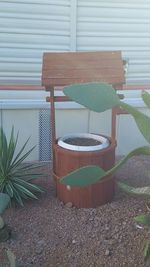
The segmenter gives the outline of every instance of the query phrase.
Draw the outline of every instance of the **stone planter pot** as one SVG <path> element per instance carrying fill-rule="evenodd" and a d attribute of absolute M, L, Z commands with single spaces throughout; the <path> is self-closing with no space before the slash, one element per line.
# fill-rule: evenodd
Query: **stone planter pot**
<path fill-rule="evenodd" d="M 103 181 L 97 183 L 83 188 L 75 187 L 68 188 L 67 186 L 63 185 L 59 182 L 60 178 L 77 169 L 84 166 L 91 165 L 96 165 L 102 167 L 105 171 L 113 167 L 115 163 L 115 150 L 116 144 L 111 143 L 111 139 L 105 136 L 102 136 L 90 134 L 80 134 L 74 135 L 66 136 L 58 140 L 54 147 L 54 173 L 53 173 L 56 184 L 56 192 L 59 199 L 65 203 L 70 202 L 75 206 L 79 208 L 94 208 L 96 207 L 112 201 L 114 195 L 114 191 L 115 187 L 114 177 L 110 176 L 106 177 Z M 76 145 L 72 144 L 72 139 L 76 138 L 94 139 L 94 145 Z M 66 143 L 67 139 L 71 140 L 71 144 Z"/>

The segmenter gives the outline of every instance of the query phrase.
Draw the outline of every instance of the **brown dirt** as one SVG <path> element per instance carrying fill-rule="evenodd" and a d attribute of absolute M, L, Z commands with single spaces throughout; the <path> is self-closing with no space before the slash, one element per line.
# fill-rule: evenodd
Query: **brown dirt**
<path fill-rule="evenodd" d="M 82 267 L 143 267 L 143 251 L 146 241 L 150 235 L 149 229 L 144 228 L 139 228 L 134 221 L 134 216 L 142 214 L 147 212 L 145 205 L 147 200 L 142 198 L 132 197 L 121 192 L 116 187 L 116 194 L 113 202 L 94 209 L 78 209 L 64 205 L 56 198 L 53 184 L 50 178 L 45 178 L 38 182 L 47 188 L 47 192 L 39 196 L 39 200 L 26 202 L 25 207 L 10 208 L 5 213 L 4 219 L 12 229 L 12 239 L 0 244 L 0 267 L 8 266 L 4 257 L 4 250 L 10 248 L 16 254 L 20 267 Z M 145 175 L 145 171 L 150 165 L 148 157 L 138 157 L 129 161 L 116 175 L 116 179 L 128 182 L 132 185 L 147 185 L 149 182 Z M 50 173 L 49 169 L 46 170 Z"/>

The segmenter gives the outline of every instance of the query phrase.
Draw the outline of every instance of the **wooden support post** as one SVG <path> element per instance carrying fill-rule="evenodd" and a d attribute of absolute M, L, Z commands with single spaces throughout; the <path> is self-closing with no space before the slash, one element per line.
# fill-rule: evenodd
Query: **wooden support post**
<path fill-rule="evenodd" d="M 55 119 L 55 102 L 54 91 L 54 87 L 50 87 L 52 88 L 46 88 L 47 91 L 50 91 L 50 97 L 47 97 L 47 102 L 49 98 L 51 100 L 50 103 L 50 127 L 51 131 L 52 143 L 52 148 L 53 164 L 53 169 L 55 166 L 55 160 L 54 160 L 55 158 L 54 147 L 56 143 L 56 134 Z"/>
<path fill-rule="evenodd" d="M 112 108 L 112 112 L 111 125 L 111 135 L 112 143 L 115 143 L 116 141 L 116 114 L 117 116 L 116 112 L 116 108 Z"/>

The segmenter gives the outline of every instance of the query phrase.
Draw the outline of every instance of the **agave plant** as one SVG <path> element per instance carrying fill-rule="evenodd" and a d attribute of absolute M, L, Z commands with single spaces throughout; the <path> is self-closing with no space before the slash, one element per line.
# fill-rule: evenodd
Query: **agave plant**
<path fill-rule="evenodd" d="M 10 138 L 8 141 L 2 127 L 0 130 L 0 191 L 9 195 L 11 199 L 23 206 L 23 200 L 25 199 L 32 198 L 37 199 L 36 193 L 43 192 L 43 188 L 38 185 L 33 184 L 31 181 L 36 178 L 40 176 L 40 172 L 35 172 L 35 170 L 41 166 L 39 165 L 30 163 L 28 164 L 23 163 L 23 162 L 33 150 L 36 147 L 32 147 L 32 148 L 26 152 L 24 152 L 25 149 L 29 140 L 29 137 L 23 145 L 19 152 L 16 154 L 16 149 L 18 141 L 18 133 L 15 138 L 14 131 L 14 127 L 12 127 Z"/>

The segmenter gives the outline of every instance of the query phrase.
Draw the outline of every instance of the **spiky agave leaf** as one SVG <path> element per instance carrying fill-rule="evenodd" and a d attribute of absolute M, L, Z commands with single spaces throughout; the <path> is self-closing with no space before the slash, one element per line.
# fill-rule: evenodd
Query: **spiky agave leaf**
<path fill-rule="evenodd" d="M 44 191 L 39 185 L 31 183 L 32 180 L 41 176 L 41 174 L 34 170 L 41 167 L 41 164 L 24 164 L 23 162 L 33 150 L 36 147 L 33 147 L 24 153 L 26 147 L 29 140 L 29 137 L 23 145 L 20 150 L 15 156 L 16 149 L 18 138 L 18 133 L 15 139 L 14 134 L 14 127 L 12 127 L 11 134 L 8 142 L 4 132 L 2 128 L 0 130 L 0 156 L 1 154 L 0 161 L 0 191 L 8 194 L 10 197 L 12 199 L 19 203 L 23 207 L 23 199 L 33 198 L 37 199 L 36 193 L 40 193 Z"/>

